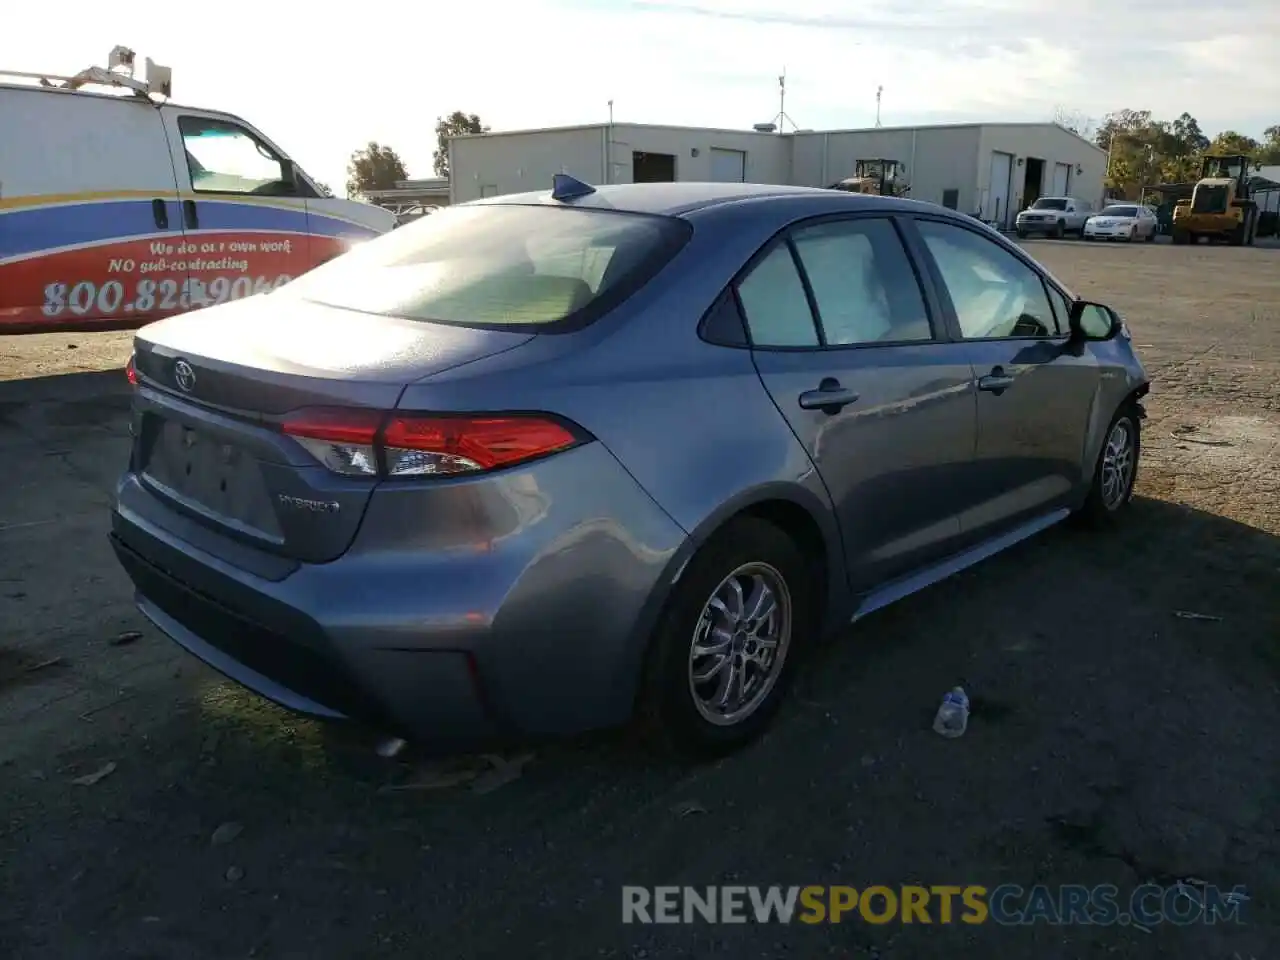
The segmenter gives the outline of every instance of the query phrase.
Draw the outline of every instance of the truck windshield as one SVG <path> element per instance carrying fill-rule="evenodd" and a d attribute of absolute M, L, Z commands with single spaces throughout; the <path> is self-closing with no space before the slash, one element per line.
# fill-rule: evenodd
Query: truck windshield
<path fill-rule="evenodd" d="M 1227 200 L 1228 188 L 1224 185 L 1200 185 L 1195 188 L 1192 205 L 1192 211 L 1196 213 L 1225 213 L 1227 208 Z"/>
<path fill-rule="evenodd" d="M 1031 209 L 1038 210 L 1065 210 L 1067 205 L 1067 200 L 1062 198 L 1039 198 L 1033 204 Z"/>
<path fill-rule="evenodd" d="M 483 327 L 538 327 L 541 333 L 581 325 L 613 308 L 649 279 L 686 243 L 691 231 L 686 221 L 668 217 L 544 205 L 483 204 L 445 209 L 361 245 L 279 289 L 280 294 L 358 311 L 410 319 Z"/>

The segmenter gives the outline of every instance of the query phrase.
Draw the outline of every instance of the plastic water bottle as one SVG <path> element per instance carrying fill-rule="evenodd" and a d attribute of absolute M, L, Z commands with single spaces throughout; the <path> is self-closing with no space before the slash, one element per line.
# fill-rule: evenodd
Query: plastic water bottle
<path fill-rule="evenodd" d="M 945 695 L 934 719 L 933 730 L 945 738 L 958 738 L 966 732 L 970 706 L 968 697 L 962 687 L 957 686 Z"/>

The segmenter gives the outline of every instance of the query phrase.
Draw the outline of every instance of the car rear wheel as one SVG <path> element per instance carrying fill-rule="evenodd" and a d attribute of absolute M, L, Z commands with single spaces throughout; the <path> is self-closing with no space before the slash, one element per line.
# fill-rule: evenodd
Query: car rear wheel
<path fill-rule="evenodd" d="M 808 640 L 817 624 L 812 571 L 794 541 L 773 524 L 756 518 L 742 518 L 719 533 L 696 554 L 677 585 L 655 635 L 647 658 L 639 718 L 650 741 L 666 751 L 695 756 L 723 754 L 751 741 L 765 729 L 779 707 L 795 665 L 797 648 Z"/>
<path fill-rule="evenodd" d="M 1103 526 L 1114 523 L 1131 501 L 1135 485 L 1141 449 L 1141 428 L 1137 405 L 1127 402 L 1117 413 L 1109 425 L 1095 468 L 1093 481 L 1087 497 L 1077 516 L 1088 525 Z"/>

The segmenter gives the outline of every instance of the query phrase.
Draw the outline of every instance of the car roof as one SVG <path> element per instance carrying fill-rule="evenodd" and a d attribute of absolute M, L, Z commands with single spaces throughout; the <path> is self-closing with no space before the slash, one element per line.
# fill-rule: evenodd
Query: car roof
<path fill-rule="evenodd" d="M 832 204 L 832 209 L 867 209 L 918 208 L 923 205 L 909 201 L 870 195 L 862 195 L 816 187 L 772 185 L 750 183 L 666 182 L 662 183 L 618 184 L 595 187 L 593 193 L 563 200 L 553 200 L 550 190 L 500 196 L 471 201 L 468 205 L 495 204 L 544 204 L 592 209 L 600 209 L 670 216 L 681 216 L 709 207 L 745 201 L 757 201 L 768 198 L 802 198 L 823 199 Z"/>

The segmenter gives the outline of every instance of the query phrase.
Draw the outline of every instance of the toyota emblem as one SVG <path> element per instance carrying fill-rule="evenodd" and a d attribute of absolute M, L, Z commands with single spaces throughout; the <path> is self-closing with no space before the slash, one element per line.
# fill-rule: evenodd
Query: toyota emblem
<path fill-rule="evenodd" d="M 189 392 L 193 389 L 196 382 L 196 375 L 191 365 L 185 360 L 180 359 L 175 362 L 174 369 L 175 380 L 179 388 L 185 392 Z"/>

